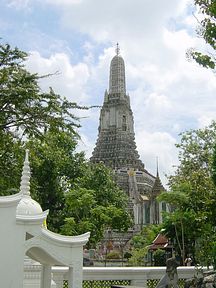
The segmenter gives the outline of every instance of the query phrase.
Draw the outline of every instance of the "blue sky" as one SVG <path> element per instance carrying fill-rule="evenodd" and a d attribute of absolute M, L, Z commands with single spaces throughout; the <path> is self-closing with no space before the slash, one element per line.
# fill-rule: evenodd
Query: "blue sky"
<path fill-rule="evenodd" d="M 186 52 L 188 48 L 195 47 L 204 51 L 208 49 L 203 40 L 196 36 L 197 21 L 193 14 L 199 19 L 200 15 L 190 0 L 80 0 L 1 0 L 0 5 L 0 36 L 2 40 L 29 53 L 29 58 L 25 66 L 32 72 L 43 74 L 60 72 L 56 75 L 40 82 L 41 88 L 45 90 L 52 86 L 56 92 L 79 104 L 86 105 L 102 105 L 104 92 L 108 87 L 109 68 L 110 62 L 115 53 L 115 43 L 120 42 L 121 54 L 125 60 L 126 70 L 127 91 L 130 96 L 132 109 L 134 114 L 137 147 L 142 160 L 149 171 L 154 174 L 156 170 L 156 157 L 159 157 L 160 176 L 166 184 L 165 174 L 173 174 L 173 165 L 177 164 L 177 151 L 174 144 L 179 141 L 179 133 L 189 129 L 197 129 L 209 124 L 215 115 L 216 108 L 215 95 L 216 85 L 215 76 L 212 72 L 200 67 L 195 63 L 186 61 Z M 96 141 L 99 118 L 99 108 L 84 113 L 79 111 L 78 116 L 85 117 L 81 121 L 82 127 L 79 132 L 83 138 L 78 149 L 85 150 L 87 157 L 90 156 Z"/>

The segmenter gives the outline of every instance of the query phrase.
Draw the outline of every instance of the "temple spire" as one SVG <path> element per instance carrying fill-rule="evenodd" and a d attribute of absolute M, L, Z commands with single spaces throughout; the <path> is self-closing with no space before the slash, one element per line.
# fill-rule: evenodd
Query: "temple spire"
<path fill-rule="evenodd" d="M 158 159 L 158 155 L 156 158 L 156 165 L 157 169 L 156 176 L 159 177 L 159 168 L 158 161 L 159 163 Z"/>
<path fill-rule="evenodd" d="M 30 150 L 26 149 L 25 159 L 23 167 L 21 181 L 20 188 L 20 192 L 23 193 L 23 196 L 30 196 L 30 174 L 29 157 L 29 151 Z"/>
<path fill-rule="evenodd" d="M 112 59 L 110 64 L 109 91 L 105 91 L 104 100 L 100 115 L 100 124 L 98 129 L 99 133 L 96 145 L 91 157 L 90 161 L 95 162 L 103 161 L 108 166 L 118 169 L 123 167 L 130 168 L 137 170 L 144 170 L 144 165 L 140 159 L 139 155 L 136 149 L 133 114 L 130 105 L 129 95 L 126 94 L 125 67 L 123 58 L 120 54 L 119 44 L 117 42 L 116 53 Z"/>

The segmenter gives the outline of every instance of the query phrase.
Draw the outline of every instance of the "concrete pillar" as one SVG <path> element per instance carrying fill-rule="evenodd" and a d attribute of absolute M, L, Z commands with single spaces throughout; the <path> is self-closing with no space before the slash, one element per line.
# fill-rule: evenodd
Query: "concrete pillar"
<path fill-rule="evenodd" d="M 57 273 L 53 273 L 53 277 L 52 277 L 56 285 L 56 288 L 63 288 L 64 279 L 63 274 Z"/>
<path fill-rule="evenodd" d="M 57 288 L 57 285 L 54 280 L 51 280 L 51 288 Z M 62 285 L 62 287 L 63 287 L 63 286 Z"/>
<path fill-rule="evenodd" d="M 135 279 L 131 280 L 131 286 L 146 287 L 147 287 L 147 277 L 146 272 L 143 276 L 142 274 L 142 280 L 141 278 L 139 279 L 133 280 Z"/>
<path fill-rule="evenodd" d="M 40 288 L 51 288 L 51 266 L 49 265 L 44 265 L 42 266 L 41 275 L 41 283 Z"/>
<path fill-rule="evenodd" d="M 143 220 L 142 218 L 142 222 L 145 226 L 146 222 L 146 204 L 147 203 L 143 202 L 142 207 L 142 216 Z"/>
<path fill-rule="evenodd" d="M 139 224 L 139 219 L 138 216 L 139 218 L 138 211 L 138 204 L 134 203 L 133 202 L 133 206 L 134 218 L 134 223 L 135 225 Z"/>
<path fill-rule="evenodd" d="M 153 206 L 151 201 L 150 206 L 150 224 L 153 224 Z"/>
<path fill-rule="evenodd" d="M 75 281 L 74 268 L 73 267 L 69 267 L 68 276 L 68 288 L 72 288 L 75 287 Z"/>
<path fill-rule="evenodd" d="M 74 267 L 69 267 L 68 276 L 68 288 L 82 288 L 83 276 L 82 271 L 82 267 L 81 265 L 77 265 Z M 76 264 L 78 264 L 77 262 Z"/>

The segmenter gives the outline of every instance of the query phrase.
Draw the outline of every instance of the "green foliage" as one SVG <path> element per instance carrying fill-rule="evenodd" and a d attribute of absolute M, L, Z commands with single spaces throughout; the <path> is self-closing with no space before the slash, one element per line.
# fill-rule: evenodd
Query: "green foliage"
<path fill-rule="evenodd" d="M 106 255 L 106 259 L 120 259 L 121 257 L 118 251 L 113 251 L 111 252 Z"/>
<path fill-rule="evenodd" d="M 216 134 L 216 123 L 212 121 L 212 124 L 205 128 L 201 129 L 188 131 L 181 134 L 182 138 L 180 143 L 176 145 L 179 150 L 179 165 L 176 171 L 175 175 L 170 177 L 169 182 L 172 191 L 175 187 L 183 184 L 181 183 L 186 183 L 186 185 L 190 186 L 189 201 L 188 205 L 196 211 L 202 210 L 206 210 L 206 204 L 211 205 L 212 201 L 215 201 L 215 189 L 214 184 L 211 177 L 212 171 L 213 153 L 213 149 L 215 144 Z"/>
<path fill-rule="evenodd" d="M 212 255 L 213 263 L 212 261 L 214 271 L 216 271 L 216 241 L 213 242 L 212 240 Z"/>
<path fill-rule="evenodd" d="M 200 52 L 193 50 L 195 49 L 191 49 L 187 51 L 188 58 L 192 57 L 198 64 L 204 67 L 212 69 L 215 69 L 215 63 L 210 55 L 204 54 Z"/>
<path fill-rule="evenodd" d="M 166 254 L 165 250 L 157 249 L 159 250 L 154 251 L 153 253 L 154 265 L 157 266 L 166 266 Z"/>
<path fill-rule="evenodd" d="M 15 136 L 21 138 L 24 136 L 42 136 L 44 131 L 48 130 L 51 127 L 55 127 L 68 130 L 71 132 L 75 133 L 74 127 L 79 126 L 78 119 L 72 114 L 72 109 L 83 108 L 74 103 L 68 101 L 55 93 L 51 88 L 49 92 L 42 92 L 38 84 L 38 80 L 42 77 L 36 74 L 32 74 L 27 71 L 24 66 L 24 62 L 27 58 L 27 54 L 17 48 L 13 49 L 7 44 L 0 44 L 0 130 L 5 133 L 12 133 L 15 138 Z"/>
<path fill-rule="evenodd" d="M 112 171 L 100 163 L 101 164 L 88 165 L 83 177 L 79 177 L 73 185 L 73 187 L 65 194 L 66 200 L 66 213 L 69 219 L 74 219 L 75 224 L 73 225 L 71 231 L 68 225 L 68 218 L 62 228 L 62 233 L 67 233 L 68 235 L 72 235 L 72 230 L 76 231 L 76 235 L 82 233 L 86 232 L 86 227 L 89 227 L 89 231 L 91 231 L 91 236 L 89 246 L 94 247 L 103 236 L 104 230 L 108 228 L 120 231 L 126 231 L 132 224 L 130 216 L 127 210 L 127 198 L 124 192 L 120 190 L 115 181 Z"/>
<path fill-rule="evenodd" d="M 74 103 L 70 102 L 55 93 L 51 88 L 49 92 L 42 92 L 38 84 L 38 80 L 43 77 L 36 74 L 32 74 L 25 69 L 24 65 L 28 54 L 16 48 L 11 48 L 9 44 L 0 44 L 0 140 L 0 194 L 8 194 L 13 190 L 18 190 L 19 186 L 23 155 L 23 150 L 26 140 L 31 139 L 36 141 L 45 137 L 48 130 L 56 133 L 63 131 L 70 133 L 73 138 L 76 134 L 75 129 L 79 124 L 78 119 L 72 113 L 73 109 L 83 108 Z"/>
<path fill-rule="evenodd" d="M 76 145 L 76 140 L 74 136 L 72 137 L 71 133 L 60 131 L 57 133 L 50 130 L 44 134 L 42 139 L 32 139 L 25 145 L 30 149 L 31 159 L 31 168 L 32 172 L 31 185 L 32 196 L 39 202 L 44 210 L 49 209 L 48 221 L 47 221 L 49 229 L 58 232 L 64 222 L 64 218 L 67 216 L 64 211 L 65 205 L 65 193 L 76 178 L 81 176 L 86 165 L 83 153 L 75 153 Z"/>
<path fill-rule="evenodd" d="M 213 149 L 213 153 L 212 168 L 211 172 L 212 176 L 212 179 L 215 186 L 216 186 L 216 143 Z"/>
<path fill-rule="evenodd" d="M 132 237 L 131 244 L 136 248 L 141 248 L 150 245 L 156 237 L 159 232 L 160 232 L 161 228 L 161 226 L 159 225 L 147 225 L 149 226 L 145 226 L 140 233 Z"/>
<path fill-rule="evenodd" d="M 216 237 L 214 229 L 212 229 L 212 226 L 208 223 L 206 223 L 204 232 L 202 236 L 202 237 L 197 238 L 196 243 L 196 247 L 195 256 L 197 260 L 198 264 L 202 265 L 200 266 L 205 266 L 209 267 L 211 265 L 215 265 L 216 256 L 215 252 L 216 250 L 215 249 Z"/>
<path fill-rule="evenodd" d="M 139 249 L 137 248 L 135 248 L 132 252 L 132 256 L 129 258 L 128 265 L 133 266 L 146 266 L 148 261 L 147 259 L 148 251 L 148 247 L 144 247 Z"/>
<path fill-rule="evenodd" d="M 129 252 L 127 250 L 124 254 L 124 258 L 126 259 L 130 259 L 132 256 L 133 255 Z"/>
<path fill-rule="evenodd" d="M 191 49 L 188 53 L 189 57 L 191 57 L 199 64 L 207 68 L 214 69 L 215 69 L 216 65 L 216 58 L 215 54 L 216 44 L 216 4 L 215 0 L 194 0 L 195 3 L 204 17 L 204 19 L 199 22 L 199 24 L 198 35 L 202 37 L 213 52 L 210 52 L 206 54 L 204 54 L 200 52 L 193 49 Z"/>
<path fill-rule="evenodd" d="M 192 254 L 196 262 L 202 265 L 206 264 L 203 256 L 205 255 L 206 259 L 212 259 L 212 253 L 206 245 L 206 240 L 210 235 L 214 235 L 215 220 L 216 214 L 215 208 L 216 200 L 216 189 L 212 179 L 213 154 L 216 137 L 216 123 L 212 121 L 212 124 L 202 129 L 188 131 L 183 133 L 181 138 L 181 142 L 176 145 L 179 149 L 179 165 L 174 175 L 169 178 L 169 184 L 172 192 L 164 193 L 159 198 L 174 206 L 174 211 L 170 214 L 165 215 L 164 228 L 167 236 L 172 239 L 181 254 L 183 259 L 186 254 Z"/>
<path fill-rule="evenodd" d="M 153 241 L 161 230 L 161 226 L 159 225 L 149 225 L 144 227 L 140 233 L 132 237 L 131 244 L 133 248 L 131 252 L 132 255 L 129 260 L 129 265 L 134 266 L 146 266 L 146 265 L 148 261 L 147 257 L 148 255 L 148 247 Z"/>
<path fill-rule="evenodd" d="M 6 195 L 13 194 L 17 192 L 18 192 L 20 184 L 21 171 L 23 163 L 24 153 L 23 155 L 22 145 L 21 141 L 18 139 L 14 139 L 11 134 L 0 131 L 0 187 L 0 195 Z"/>
<path fill-rule="evenodd" d="M 174 207 L 176 210 L 177 206 L 179 208 L 184 206 L 189 201 L 188 196 L 190 189 L 191 189 L 188 183 L 182 183 L 178 186 L 174 186 L 173 189 L 173 191 L 167 192 L 166 191 L 161 193 L 157 198 L 158 201 L 163 201 L 170 205 L 170 212 Z"/>

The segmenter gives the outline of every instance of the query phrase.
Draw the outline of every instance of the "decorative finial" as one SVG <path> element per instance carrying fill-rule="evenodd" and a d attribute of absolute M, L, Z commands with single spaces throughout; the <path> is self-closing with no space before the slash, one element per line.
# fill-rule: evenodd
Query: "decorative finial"
<path fill-rule="evenodd" d="M 29 157 L 29 151 L 30 150 L 26 149 L 25 159 L 22 172 L 21 183 L 20 188 L 20 192 L 23 193 L 23 196 L 30 196 L 30 174 Z"/>
<path fill-rule="evenodd" d="M 116 55 L 118 56 L 120 53 L 119 43 L 117 41 L 116 48 Z"/>

